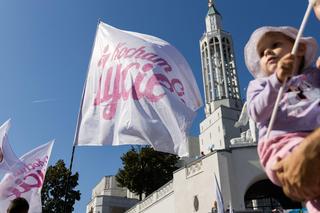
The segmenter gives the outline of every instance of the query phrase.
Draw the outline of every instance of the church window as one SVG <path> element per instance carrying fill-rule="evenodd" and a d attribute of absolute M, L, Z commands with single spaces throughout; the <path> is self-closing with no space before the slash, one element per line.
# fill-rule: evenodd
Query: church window
<path fill-rule="evenodd" d="M 197 194 L 195 197 L 194 195 L 194 200 L 193 204 L 195 212 L 198 212 L 199 208 L 199 200 Z"/>
<path fill-rule="evenodd" d="M 293 201 L 286 197 L 281 188 L 275 185 L 269 180 L 262 180 L 255 183 L 251 186 L 249 188 L 245 194 L 244 200 L 246 209 L 259 210 L 259 212 L 268 213 L 277 208 L 277 209 L 281 208 L 288 209 L 301 209 L 301 203 Z"/>

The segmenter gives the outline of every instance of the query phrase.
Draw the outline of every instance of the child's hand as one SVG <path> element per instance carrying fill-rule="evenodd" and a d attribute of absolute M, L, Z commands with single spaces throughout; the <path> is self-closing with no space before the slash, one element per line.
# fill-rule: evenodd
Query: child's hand
<path fill-rule="evenodd" d="M 295 56 L 290 53 L 288 53 L 280 59 L 277 65 L 276 72 L 277 78 L 282 82 L 286 79 L 292 76 L 294 73 Z"/>
<path fill-rule="evenodd" d="M 320 0 L 317 0 L 315 5 L 313 9 L 314 9 L 315 14 L 318 19 L 320 20 Z"/>
<path fill-rule="evenodd" d="M 317 68 L 320 69 L 320 56 L 317 60 L 316 65 Z"/>

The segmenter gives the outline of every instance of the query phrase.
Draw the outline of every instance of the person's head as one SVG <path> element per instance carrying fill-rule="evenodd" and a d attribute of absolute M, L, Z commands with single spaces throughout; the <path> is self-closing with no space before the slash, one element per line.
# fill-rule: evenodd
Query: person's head
<path fill-rule="evenodd" d="M 19 197 L 11 201 L 11 202 L 7 210 L 7 213 L 28 213 L 29 207 L 28 201 L 25 198 Z"/>
<path fill-rule="evenodd" d="M 278 63 L 281 58 L 285 55 L 291 52 L 298 32 L 295 28 L 287 26 L 277 27 L 265 26 L 267 27 L 261 27 L 254 31 L 246 45 L 244 53 L 245 57 L 245 61 L 248 68 L 252 75 L 256 78 L 265 77 L 270 75 L 274 73 Z M 296 60 L 295 69 L 294 73 L 298 73 L 299 71 L 312 65 L 314 61 L 317 51 L 318 46 L 316 40 L 311 37 L 301 37 L 297 51 L 296 56 L 297 56 Z"/>

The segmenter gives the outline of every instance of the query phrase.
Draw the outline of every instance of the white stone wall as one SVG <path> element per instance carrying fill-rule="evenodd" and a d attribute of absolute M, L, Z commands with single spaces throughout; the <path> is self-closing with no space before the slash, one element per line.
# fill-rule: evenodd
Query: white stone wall
<path fill-rule="evenodd" d="M 233 207 L 237 206 L 238 208 L 243 209 L 244 207 L 244 203 L 243 198 L 244 200 L 245 193 L 250 186 L 255 183 L 259 181 L 259 180 L 268 179 L 260 164 L 257 152 L 256 151 L 256 146 L 252 146 L 251 148 L 242 148 L 234 149 L 230 158 L 232 165 L 233 174 L 230 179 L 233 184 L 233 188 L 237 189 L 237 194 L 235 194 L 233 200 L 235 200 Z M 237 182 L 240 180 L 240 183 Z"/>
<path fill-rule="evenodd" d="M 250 144 L 246 147 L 238 147 L 228 151 L 227 150 L 215 151 L 202 158 L 197 160 L 178 170 L 174 173 L 173 180 L 162 188 L 161 188 L 128 211 L 128 213 L 156 213 L 160 212 L 177 213 L 205 213 L 210 212 L 216 199 L 215 194 L 215 183 L 214 174 L 215 174 L 221 190 L 226 210 L 231 200 L 233 209 L 238 210 L 245 210 L 244 199 L 246 191 L 253 183 L 267 178 L 259 163 L 256 150 L 256 146 Z M 195 196 L 198 196 L 199 206 L 198 212 L 195 210 L 194 205 Z M 166 189 L 163 197 L 159 196 L 159 190 L 163 190 L 165 187 Z"/>
<path fill-rule="evenodd" d="M 214 167 L 218 166 L 214 163 L 209 166 L 206 160 L 202 158 L 196 161 L 184 168 L 180 170 L 174 174 L 174 191 L 176 204 L 175 208 L 175 212 L 182 212 L 191 213 L 196 212 L 194 206 L 194 200 L 197 195 L 199 202 L 199 209 L 197 212 L 209 212 L 213 204 L 214 196 L 213 183 L 214 177 L 213 173 L 208 171 L 212 171 Z M 217 155 L 212 155 L 209 157 L 213 160 L 210 162 L 216 162 Z"/>
<path fill-rule="evenodd" d="M 224 136 L 223 127 L 221 119 L 221 108 L 219 108 L 213 113 L 203 121 L 200 124 L 200 133 L 199 137 L 200 147 L 200 152 L 202 152 L 206 154 L 210 152 L 210 148 L 212 147 L 215 149 L 223 149 L 224 147 Z"/>
<path fill-rule="evenodd" d="M 97 197 L 93 198 L 87 206 L 87 208 L 86 213 L 92 212 L 90 211 L 93 210 L 92 213 L 102 213 L 103 211 L 103 201 L 101 197 Z"/>
<path fill-rule="evenodd" d="M 211 152 L 210 147 L 214 150 L 225 149 L 229 148 L 230 143 L 229 142 L 232 138 L 239 137 L 240 133 L 242 129 L 234 127 L 234 124 L 238 119 L 240 112 L 238 109 L 227 108 L 222 106 L 217 109 L 209 116 L 205 120 L 200 123 L 200 133 L 199 137 L 200 147 L 200 152 L 207 154 Z"/>
<path fill-rule="evenodd" d="M 119 187 L 117 182 L 115 178 L 115 176 L 106 176 L 101 179 L 101 180 L 94 188 L 92 191 L 92 199 L 97 196 L 102 195 L 114 196 L 125 197 L 127 196 L 127 189 L 125 188 Z"/>
<path fill-rule="evenodd" d="M 129 199 L 121 197 L 113 196 L 100 195 L 91 200 L 91 201 L 87 206 L 87 211 L 85 212 L 90 213 L 88 212 L 92 211 L 92 213 L 112 213 L 123 212 L 127 209 L 128 209 L 134 205 L 139 201 L 135 199 Z"/>

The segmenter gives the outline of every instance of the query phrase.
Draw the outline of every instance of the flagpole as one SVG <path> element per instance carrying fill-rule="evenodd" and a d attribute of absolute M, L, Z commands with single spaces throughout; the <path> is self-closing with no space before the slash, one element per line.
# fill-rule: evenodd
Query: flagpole
<path fill-rule="evenodd" d="M 67 203 L 68 195 L 69 187 L 70 177 L 72 174 L 72 168 L 74 156 L 75 150 L 75 145 L 73 145 L 71 159 L 69 168 L 69 172 L 67 173 L 67 177 L 65 189 L 65 197 L 64 204 L 65 202 L 64 208 L 64 212 L 67 213 L 68 213 L 67 210 Z"/>
<path fill-rule="evenodd" d="M 69 168 L 69 172 L 67 175 L 66 183 L 65 188 L 65 193 L 64 208 L 64 212 L 67 213 L 67 205 L 68 193 L 69 189 L 70 177 L 72 174 L 72 170 L 73 162 L 75 151 L 76 143 L 78 140 L 79 122 L 80 124 L 82 111 L 83 102 L 86 86 L 87 79 L 89 71 L 90 63 L 91 65 L 91 59 L 88 65 L 86 79 L 84 83 L 84 85 L 81 98 L 80 107 L 78 114 L 78 115 L 75 134 L 73 144 L 71 158 Z M 99 17 L 98 21 L 95 35 L 95 39 L 93 43 L 91 51 L 91 55 L 92 55 L 96 40 L 96 36 L 101 19 Z"/>

